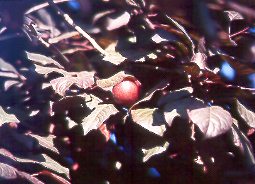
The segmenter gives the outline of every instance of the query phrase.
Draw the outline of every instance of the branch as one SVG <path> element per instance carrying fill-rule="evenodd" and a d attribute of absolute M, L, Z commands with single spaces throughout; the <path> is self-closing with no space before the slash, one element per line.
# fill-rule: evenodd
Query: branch
<path fill-rule="evenodd" d="M 25 12 L 25 14 L 29 14 L 44 8 L 49 6 L 49 3 L 47 2 L 45 3 L 43 3 L 35 6 L 29 9 Z M 59 3 L 71 1 L 72 0 L 54 0 L 54 3 Z"/>
<path fill-rule="evenodd" d="M 66 22 L 70 25 L 85 38 L 92 44 L 95 49 L 99 51 L 102 55 L 107 55 L 107 52 L 98 44 L 97 43 L 91 36 L 80 27 L 76 25 L 70 16 L 64 12 L 57 6 L 56 5 L 53 0 L 47 0 L 48 4 L 55 9 L 58 14 L 63 17 Z"/>

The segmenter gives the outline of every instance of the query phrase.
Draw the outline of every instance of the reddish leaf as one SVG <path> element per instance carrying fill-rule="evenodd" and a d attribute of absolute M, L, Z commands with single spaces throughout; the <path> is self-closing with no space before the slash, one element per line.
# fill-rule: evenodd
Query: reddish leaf
<path fill-rule="evenodd" d="M 58 184 L 70 184 L 70 182 L 63 178 L 53 173 L 46 170 L 44 170 L 40 172 L 36 175 L 42 175 L 50 177 L 55 180 Z"/>

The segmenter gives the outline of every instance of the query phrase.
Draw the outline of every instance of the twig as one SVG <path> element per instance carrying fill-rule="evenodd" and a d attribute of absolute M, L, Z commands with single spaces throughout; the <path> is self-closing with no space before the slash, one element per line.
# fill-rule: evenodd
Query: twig
<path fill-rule="evenodd" d="M 97 43 L 91 36 L 80 27 L 76 25 L 70 16 L 64 12 L 57 6 L 56 5 L 53 1 L 54 0 L 47 0 L 47 1 L 51 7 L 52 6 L 55 9 L 58 14 L 62 16 L 69 25 L 70 25 L 77 31 L 92 44 L 95 49 L 99 51 L 102 55 L 107 55 L 107 52 L 98 44 Z"/>
<path fill-rule="evenodd" d="M 247 27 L 237 32 L 232 34 L 233 35 L 228 36 L 231 38 L 246 32 L 248 29 L 249 31 L 249 27 Z"/>
<path fill-rule="evenodd" d="M 79 36 L 80 34 L 76 31 L 71 32 L 65 33 L 59 36 L 52 38 L 51 38 L 47 41 L 52 44 L 57 43 L 62 40 L 70 38 L 75 36 Z"/>
<path fill-rule="evenodd" d="M 50 5 L 48 4 L 50 3 L 46 2 L 41 4 L 40 4 L 33 7 L 29 9 L 25 12 L 25 14 L 29 14 L 44 8 Z M 54 3 L 59 3 L 71 1 L 72 0 L 54 0 Z"/>

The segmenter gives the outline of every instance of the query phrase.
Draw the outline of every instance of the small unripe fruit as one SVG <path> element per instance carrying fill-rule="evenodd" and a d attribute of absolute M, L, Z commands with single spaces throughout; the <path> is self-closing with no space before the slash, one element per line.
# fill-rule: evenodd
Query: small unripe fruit
<path fill-rule="evenodd" d="M 133 78 L 126 78 L 121 82 L 117 84 L 113 87 L 112 92 L 115 102 L 122 105 L 130 105 L 137 101 L 137 100 L 139 97 L 139 96 L 141 85 L 139 81 Z"/>

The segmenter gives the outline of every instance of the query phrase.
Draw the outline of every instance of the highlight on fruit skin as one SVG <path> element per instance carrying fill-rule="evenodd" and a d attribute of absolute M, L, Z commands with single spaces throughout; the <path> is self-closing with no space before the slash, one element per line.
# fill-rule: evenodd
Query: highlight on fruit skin
<path fill-rule="evenodd" d="M 116 102 L 117 103 L 123 105 L 131 105 L 135 103 L 138 100 L 141 88 L 141 83 L 135 78 L 133 78 L 127 77 L 119 83 L 114 86 L 112 90 L 113 97 Z"/>

